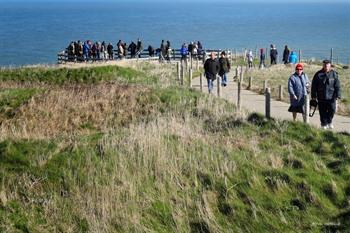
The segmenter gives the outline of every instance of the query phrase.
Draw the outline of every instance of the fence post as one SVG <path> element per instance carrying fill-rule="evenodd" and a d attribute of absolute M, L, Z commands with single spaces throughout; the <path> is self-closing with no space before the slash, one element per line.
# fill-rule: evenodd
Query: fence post
<path fill-rule="evenodd" d="M 243 68 L 241 65 L 240 70 L 240 82 L 243 82 L 244 75 L 243 72 Z"/>
<path fill-rule="evenodd" d="M 331 52 L 330 59 L 332 65 L 333 63 L 333 48 L 331 48 Z"/>
<path fill-rule="evenodd" d="M 281 85 L 279 85 L 279 100 L 282 100 L 283 98 L 283 86 Z"/>
<path fill-rule="evenodd" d="M 202 93 L 203 91 L 203 75 L 204 74 L 200 73 L 200 89 Z"/>
<path fill-rule="evenodd" d="M 193 75 L 191 67 L 189 70 L 189 87 L 192 88 L 192 77 Z"/>
<path fill-rule="evenodd" d="M 237 107 L 240 112 L 241 108 L 241 83 L 239 80 L 237 84 L 238 84 L 237 102 Z"/>
<path fill-rule="evenodd" d="M 185 73 L 185 69 L 183 65 L 181 65 L 181 85 L 184 85 L 184 79 Z"/>
<path fill-rule="evenodd" d="M 217 96 L 220 97 L 221 97 L 221 87 L 220 84 L 221 86 L 220 80 L 221 82 L 220 78 L 222 77 L 218 76 L 217 77 Z"/>
<path fill-rule="evenodd" d="M 181 75 L 181 71 L 180 62 L 177 62 L 177 80 L 180 81 Z"/>
<path fill-rule="evenodd" d="M 302 54 L 300 48 L 298 52 L 299 54 L 299 62 L 300 64 L 302 57 L 301 59 Z"/>
<path fill-rule="evenodd" d="M 265 91 L 265 115 L 267 119 L 270 119 L 271 117 L 271 93 L 270 88 L 266 88 Z"/>
<path fill-rule="evenodd" d="M 238 65 L 237 68 L 235 70 L 235 74 L 234 78 L 237 79 L 238 79 L 238 75 L 239 71 Z"/>
<path fill-rule="evenodd" d="M 189 55 L 190 63 L 190 67 L 192 70 L 193 66 L 193 61 L 192 54 L 190 51 Z"/>
<path fill-rule="evenodd" d="M 307 93 L 305 96 L 305 102 L 304 107 L 305 107 L 303 116 L 304 122 L 305 123 L 307 123 L 308 125 L 309 121 L 309 113 L 310 109 L 309 96 Z"/>
<path fill-rule="evenodd" d="M 265 91 L 266 90 L 268 85 L 268 81 L 266 79 L 263 84 L 263 90 Z"/>
<path fill-rule="evenodd" d="M 198 72 L 199 68 L 199 58 L 197 58 L 196 61 L 196 69 Z"/>
<path fill-rule="evenodd" d="M 251 90 L 252 89 L 252 85 L 253 77 L 251 76 L 249 77 L 249 81 L 248 88 L 246 89 Z"/>

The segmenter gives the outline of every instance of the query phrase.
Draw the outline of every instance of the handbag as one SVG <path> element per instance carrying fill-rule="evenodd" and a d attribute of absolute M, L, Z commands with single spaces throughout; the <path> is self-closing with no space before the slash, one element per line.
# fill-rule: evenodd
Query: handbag
<path fill-rule="evenodd" d="M 310 111 L 309 116 L 312 117 L 313 117 L 314 114 L 317 108 L 318 104 L 317 100 L 313 99 L 311 99 L 309 103 L 310 105 Z"/>

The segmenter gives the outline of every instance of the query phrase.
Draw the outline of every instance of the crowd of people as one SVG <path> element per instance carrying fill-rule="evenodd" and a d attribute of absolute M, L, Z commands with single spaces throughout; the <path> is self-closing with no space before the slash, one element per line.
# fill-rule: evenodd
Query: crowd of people
<path fill-rule="evenodd" d="M 94 61 L 105 60 L 122 59 L 127 57 L 134 58 L 140 58 L 143 52 L 148 52 L 148 56 L 153 57 L 158 56 L 161 62 L 165 61 L 169 61 L 174 54 L 170 41 L 162 40 L 159 48 L 155 48 L 151 45 L 148 46 L 146 50 L 144 50 L 143 42 L 139 39 L 137 39 L 137 42 L 131 41 L 129 45 L 121 40 L 117 42 L 115 48 L 112 43 L 101 42 L 99 41 L 94 42 L 90 40 L 83 42 L 79 40 L 70 42 L 66 50 L 68 61 Z M 204 51 L 201 42 L 197 40 L 197 42 L 184 43 L 180 49 L 181 59 L 186 59 L 190 56 L 198 58 L 202 57 Z"/>

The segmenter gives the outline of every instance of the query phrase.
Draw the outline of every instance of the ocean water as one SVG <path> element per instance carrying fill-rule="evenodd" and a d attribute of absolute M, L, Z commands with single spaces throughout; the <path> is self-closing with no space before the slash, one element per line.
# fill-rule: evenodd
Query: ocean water
<path fill-rule="evenodd" d="M 334 58 L 338 58 L 342 63 L 348 63 L 350 59 L 350 3 L 219 3 L 214 1 L 210 3 L 163 2 L 145 2 L 141 3 L 123 2 L 96 2 L 68 3 L 2 3 L 0 7 L 0 66 L 16 66 L 41 63 L 48 64 L 54 64 L 57 60 L 57 53 L 67 47 L 69 42 L 75 40 L 96 40 L 116 43 L 120 39 L 128 43 L 132 40 L 142 39 L 145 47 L 150 44 L 158 48 L 162 39 L 171 41 L 172 47 L 179 48 L 183 42 L 200 40 L 205 48 L 247 49 L 266 48 L 271 44 L 276 45 L 281 56 L 285 44 L 293 50 L 301 49 L 304 57 L 321 59 L 329 58 L 331 48 L 334 48 Z"/>

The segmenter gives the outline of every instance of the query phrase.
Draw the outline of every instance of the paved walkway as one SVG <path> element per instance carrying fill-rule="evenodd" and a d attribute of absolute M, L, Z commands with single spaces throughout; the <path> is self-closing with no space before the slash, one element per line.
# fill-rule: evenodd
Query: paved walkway
<path fill-rule="evenodd" d="M 256 93 L 243 88 L 241 92 L 241 107 L 251 112 L 257 112 L 265 115 L 265 96 Z M 288 112 L 289 104 L 287 103 L 271 99 L 271 116 L 276 119 L 289 120 L 293 121 L 292 113 Z M 238 90 L 237 82 L 233 82 L 231 78 L 228 86 L 221 88 L 221 97 L 226 99 L 236 104 L 237 102 L 237 88 Z M 350 133 L 350 117 L 346 117 L 338 115 L 335 115 L 334 120 L 333 118 L 334 131 L 341 132 L 346 132 Z M 310 118 L 310 124 L 320 128 L 320 119 L 319 114 L 317 109 L 314 116 Z M 200 77 L 193 79 L 192 86 L 195 88 L 200 89 Z M 203 78 L 203 92 L 208 92 L 207 86 L 207 82 L 205 78 Z M 213 94 L 217 96 L 217 86 L 215 81 Z M 301 114 L 298 114 L 297 119 L 299 121 L 303 121 Z M 228 75 L 228 77 L 232 77 L 232 75 Z"/>

